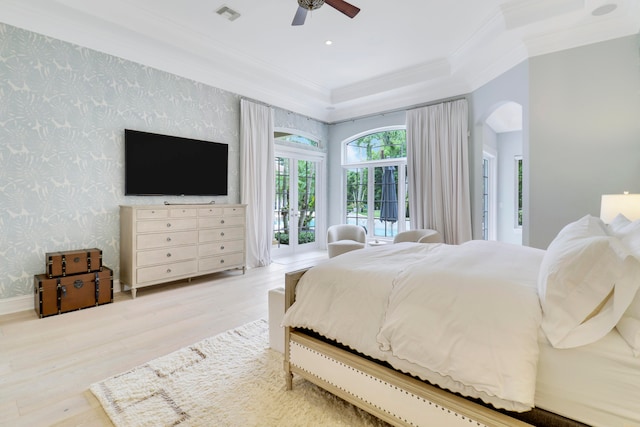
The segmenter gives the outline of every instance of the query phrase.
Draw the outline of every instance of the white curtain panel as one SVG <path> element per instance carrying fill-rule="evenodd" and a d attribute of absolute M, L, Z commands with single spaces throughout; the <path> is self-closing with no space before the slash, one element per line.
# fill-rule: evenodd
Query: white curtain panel
<path fill-rule="evenodd" d="M 251 102 L 243 99 L 241 103 L 240 173 L 241 189 L 241 203 L 247 204 L 247 236 L 246 241 L 247 267 L 251 268 L 269 265 L 271 261 L 273 214 L 274 151 L 273 110 L 269 107 Z"/>
<path fill-rule="evenodd" d="M 407 111 L 407 149 L 409 206 L 412 229 L 428 228 L 435 229 L 441 233 L 445 243 L 459 244 L 472 239 L 469 180 L 468 151 L 468 107 L 466 99 L 462 99 Z"/>

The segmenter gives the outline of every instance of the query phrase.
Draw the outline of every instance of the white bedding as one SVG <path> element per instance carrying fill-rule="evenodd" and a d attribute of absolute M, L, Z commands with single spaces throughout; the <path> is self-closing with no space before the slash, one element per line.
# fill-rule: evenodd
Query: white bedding
<path fill-rule="evenodd" d="M 537 332 L 542 318 L 536 290 L 537 274 L 544 252 L 540 250 L 495 242 L 474 241 L 459 245 L 403 243 L 351 252 L 332 259 L 308 271 L 298 283 L 295 303 L 285 315 L 284 325 L 309 328 L 369 356 L 389 363 L 397 369 L 407 372 L 455 392 L 510 410 L 524 411 L 533 407 L 538 353 Z"/>
<path fill-rule="evenodd" d="M 640 358 L 634 357 L 633 352 L 615 328 L 601 339 L 591 344 L 569 349 L 559 349 L 553 348 L 541 330 L 539 334 L 540 355 L 539 359 L 535 401 L 537 407 L 597 427 L 640 427 Z"/>

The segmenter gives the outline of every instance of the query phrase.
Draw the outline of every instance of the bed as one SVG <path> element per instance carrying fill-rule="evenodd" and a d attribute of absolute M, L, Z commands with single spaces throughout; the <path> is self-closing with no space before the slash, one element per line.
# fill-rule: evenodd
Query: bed
<path fill-rule="evenodd" d="M 368 248 L 344 254 L 306 270 L 288 273 L 285 285 L 285 368 L 290 388 L 292 375 L 299 375 L 394 425 L 493 426 L 541 425 L 558 426 L 640 426 L 640 280 L 640 223 L 618 218 L 607 226 L 595 217 L 587 216 L 564 227 L 546 251 L 497 242 L 473 241 L 458 245 L 405 243 Z"/>

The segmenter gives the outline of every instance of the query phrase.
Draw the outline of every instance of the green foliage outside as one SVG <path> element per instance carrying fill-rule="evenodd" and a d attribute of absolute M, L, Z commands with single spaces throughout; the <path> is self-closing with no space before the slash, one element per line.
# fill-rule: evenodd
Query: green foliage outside
<path fill-rule="evenodd" d="M 523 160 L 518 158 L 517 163 L 518 172 L 517 170 L 517 189 L 518 193 L 517 217 L 518 226 L 522 227 L 523 223 Z"/>
<path fill-rule="evenodd" d="M 298 238 L 298 244 L 301 244 L 315 242 L 315 231 L 309 231 L 307 232 L 303 232 L 299 233 Z M 289 234 L 282 232 L 276 232 L 275 235 L 275 239 L 281 243 L 279 244 L 285 245 L 289 245 Z"/>
<path fill-rule="evenodd" d="M 350 160 L 355 161 L 365 162 L 406 157 L 406 130 L 389 130 L 366 135 L 348 143 L 348 148 Z M 369 167 L 355 168 L 347 170 L 346 182 L 347 200 L 347 214 L 348 218 L 361 217 L 366 218 L 368 213 L 368 179 Z M 383 167 L 374 167 L 374 182 L 378 184 L 382 182 Z M 374 185 L 375 201 L 380 201 L 382 189 L 381 185 Z M 397 168 L 393 175 L 398 183 Z M 380 206 L 372 206 L 378 210 Z"/>
<path fill-rule="evenodd" d="M 299 229 L 298 238 L 298 244 L 313 242 L 315 240 L 315 232 L 312 225 L 315 215 L 316 174 L 315 163 L 310 161 L 297 161 L 298 177 L 298 206 L 295 210 L 298 214 L 297 220 L 295 226 Z M 289 244 L 290 211 L 289 194 L 288 190 L 290 181 L 288 166 L 289 159 L 281 158 L 277 158 L 276 160 L 279 173 L 276 174 L 276 204 L 280 215 L 278 219 L 280 223 L 278 228 L 280 231 L 274 233 L 274 238 L 282 244 Z"/>

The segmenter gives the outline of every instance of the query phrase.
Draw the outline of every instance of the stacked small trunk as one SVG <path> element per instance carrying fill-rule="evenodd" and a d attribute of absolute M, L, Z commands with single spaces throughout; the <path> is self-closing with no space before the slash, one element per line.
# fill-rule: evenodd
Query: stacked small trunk
<path fill-rule="evenodd" d="M 34 275 L 35 309 L 40 318 L 113 302 L 113 273 L 111 269 L 102 265 L 102 251 L 96 248 L 46 253 L 46 273 Z"/>

